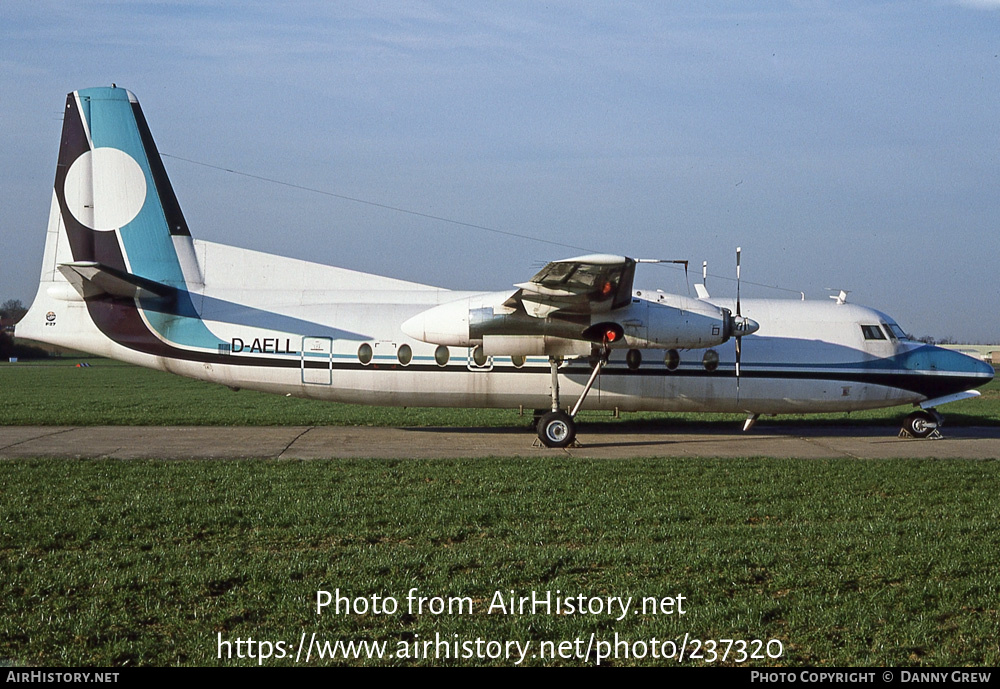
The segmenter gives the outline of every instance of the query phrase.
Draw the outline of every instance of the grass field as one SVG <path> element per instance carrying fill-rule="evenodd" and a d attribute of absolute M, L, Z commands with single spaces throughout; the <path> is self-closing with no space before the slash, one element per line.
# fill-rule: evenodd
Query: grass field
<path fill-rule="evenodd" d="M 218 637 L 297 642 L 303 632 L 327 640 L 413 641 L 439 634 L 449 639 L 573 640 L 577 638 L 666 639 L 778 639 L 784 647 L 782 658 L 754 661 L 752 665 L 996 665 L 1000 660 L 1000 542 L 996 496 L 1000 462 L 732 460 L 571 461 L 558 460 L 134 462 L 38 460 L 0 463 L 0 503 L 2 507 L 0 656 L 13 663 L 126 665 L 233 664 L 216 658 Z M 685 596 L 686 615 L 631 615 L 619 622 L 613 616 L 485 615 L 485 606 L 495 590 L 528 594 L 532 590 L 603 596 Z M 480 607 L 471 615 L 315 615 L 315 591 L 340 589 L 352 597 L 393 596 L 403 605 L 412 586 L 426 596 L 470 596 Z M 650 664 L 648 659 L 619 659 L 612 664 Z M 399 659 L 371 664 L 411 664 Z"/>
<path fill-rule="evenodd" d="M 1000 535 L 997 529 L 1000 461 L 695 459 L 571 460 L 556 454 L 550 459 L 269 461 L 71 461 L 40 459 L 0 462 L 0 665 L 256 665 L 254 658 L 218 658 L 220 637 L 236 656 L 236 640 L 281 641 L 293 657 L 300 639 L 386 643 L 390 653 L 428 640 L 532 642 L 525 664 L 594 664 L 595 659 L 532 657 L 547 642 L 627 641 L 630 654 L 645 649 L 646 657 L 606 658 L 603 665 L 677 664 L 650 657 L 652 641 L 728 639 L 781 642 L 781 657 L 749 659 L 745 665 L 878 666 L 997 665 L 1000 661 Z M 316 403 L 241 392 L 96 360 L 88 370 L 66 366 L 0 366 L 0 424 L 353 424 L 526 425 L 515 411 L 386 410 Z M 685 597 L 686 614 L 591 615 L 485 614 L 495 591 L 576 596 Z M 394 597 L 402 608 L 394 614 L 315 614 L 316 591 L 337 589 L 351 597 Z M 1000 393 L 994 381 L 980 399 L 949 406 L 949 423 L 1000 424 Z M 310 664 L 387 665 L 512 664 L 514 659 L 453 658 L 315 659 Z M 409 614 L 406 593 L 416 586 L 420 595 L 471 599 L 474 614 Z M 623 423 L 734 423 L 734 418 L 625 416 Z M 852 423 L 889 423 L 905 413 L 901 409 L 848 420 Z M 737 665 L 738 652 L 731 647 L 721 664 Z M 265 665 L 291 664 L 294 659 L 271 657 Z M 821 422 L 844 423 L 840 414 Z M 590 422 L 613 422 L 604 414 Z"/>

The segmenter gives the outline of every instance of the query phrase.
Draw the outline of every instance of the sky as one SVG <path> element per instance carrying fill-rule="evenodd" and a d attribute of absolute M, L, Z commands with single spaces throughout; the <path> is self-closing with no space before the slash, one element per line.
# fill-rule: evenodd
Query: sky
<path fill-rule="evenodd" d="M 848 299 L 890 313 L 910 334 L 983 343 L 1000 343 L 1000 0 L 865 2 L 471 2 L 143 2 L 5 0 L 0 6 L 0 302 L 14 298 L 30 304 L 37 286 L 66 92 L 114 83 L 137 94 L 194 237 L 455 289 L 500 290 L 528 279 L 547 261 L 595 252 L 691 261 L 691 276 L 676 268 L 640 265 L 635 287 L 689 294 L 708 260 L 712 296 L 734 296 L 735 248 L 742 247 L 742 297 L 828 299 L 830 289 L 850 291 Z"/>

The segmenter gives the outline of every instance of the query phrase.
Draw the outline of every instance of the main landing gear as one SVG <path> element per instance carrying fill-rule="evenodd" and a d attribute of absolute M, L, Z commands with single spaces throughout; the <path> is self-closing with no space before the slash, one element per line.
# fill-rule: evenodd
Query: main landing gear
<path fill-rule="evenodd" d="M 926 410 L 919 410 L 907 416 L 903 423 L 900 433 L 900 437 L 924 438 L 935 437 L 941 437 L 939 430 L 944 421 L 943 416 L 934 408 Z"/>
<path fill-rule="evenodd" d="M 558 372 L 558 368 L 562 361 L 561 357 L 550 357 L 552 401 L 551 410 L 541 415 L 537 420 L 536 428 L 539 440 L 547 447 L 554 448 L 564 448 L 572 445 L 576 437 L 575 417 L 587 396 L 601 370 L 608 360 L 610 350 L 605 348 L 598 356 L 590 377 L 580 397 L 569 413 L 562 411 L 560 403 Z"/>
<path fill-rule="evenodd" d="M 555 448 L 562 448 L 567 447 L 573 443 L 576 435 L 575 423 L 568 413 L 558 410 L 544 413 L 538 420 L 537 428 L 538 438 L 546 447 Z"/>

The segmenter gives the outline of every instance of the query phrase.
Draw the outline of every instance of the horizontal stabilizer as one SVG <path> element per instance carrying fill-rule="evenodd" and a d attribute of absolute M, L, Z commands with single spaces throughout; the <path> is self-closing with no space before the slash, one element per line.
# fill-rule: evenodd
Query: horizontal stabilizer
<path fill-rule="evenodd" d="M 167 300 L 172 299 L 177 291 L 169 286 L 114 269 L 96 262 L 75 262 L 58 265 L 58 270 L 84 299 L 107 296 L 130 299 L 150 299 Z"/>

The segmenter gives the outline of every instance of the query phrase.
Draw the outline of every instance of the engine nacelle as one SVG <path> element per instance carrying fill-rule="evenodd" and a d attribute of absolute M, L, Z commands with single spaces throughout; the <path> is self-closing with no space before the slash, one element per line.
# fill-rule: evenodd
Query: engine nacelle
<path fill-rule="evenodd" d="M 498 310 L 503 310 L 502 303 L 509 296 L 509 292 L 483 294 L 443 304 L 420 313 L 404 322 L 401 327 L 402 331 L 411 337 L 429 343 L 448 346 L 467 347 L 482 344 L 482 333 L 477 331 L 483 320 L 494 320 Z"/>
<path fill-rule="evenodd" d="M 487 356 L 547 356 L 580 357 L 587 356 L 591 353 L 592 343 L 584 340 L 542 335 L 523 336 L 519 335 L 484 335 L 482 341 L 483 353 Z"/>
<path fill-rule="evenodd" d="M 685 349 L 696 349 L 716 346 L 728 340 L 733 335 L 730 312 L 703 301 L 675 295 L 657 295 L 662 298 L 669 298 L 669 303 L 635 298 L 629 306 L 615 311 L 613 315 L 624 327 L 625 340 L 630 348 Z"/>
<path fill-rule="evenodd" d="M 566 355 L 589 352 L 590 344 L 599 344 L 613 348 L 699 349 L 719 345 L 734 335 L 744 335 L 757 331 L 758 325 L 750 319 L 733 317 L 728 309 L 721 308 L 704 301 L 680 296 L 657 293 L 656 302 L 636 297 L 626 306 L 603 313 L 561 317 L 535 318 L 522 311 L 505 305 L 510 292 L 500 292 L 477 295 L 434 307 L 411 318 L 402 325 L 403 332 L 419 340 L 439 345 L 462 347 L 483 345 L 490 355 Z"/>

